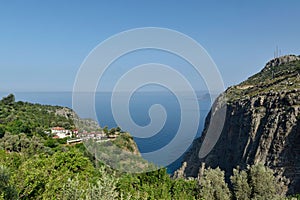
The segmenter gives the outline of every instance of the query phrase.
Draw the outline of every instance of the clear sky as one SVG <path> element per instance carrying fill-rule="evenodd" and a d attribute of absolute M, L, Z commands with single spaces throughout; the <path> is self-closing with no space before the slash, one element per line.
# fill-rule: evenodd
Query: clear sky
<path fill-rule="evenodd" d="M 58 0 L 44 1 L 20 1 L 12 0 L 8 1 L 0 0 L 0 91 L 71 91 L 78 68 L 84 59 L 92 49 L 102 41 L 111 36 L 125 30 L 141 27 L 164 27 L 179 31 L 193 38 L 203 46 L 215 61 L 223 77 L 226 87 L 240 82 L 261 69 L 268 60 L 272 58 L 277 44 L 284 54 L 300 54 L 300 1 L 296 0 L 248 1 L 239 1 L 189 0 L 185 1 L 167 0 L 87 1 L 62 1 Z"/>

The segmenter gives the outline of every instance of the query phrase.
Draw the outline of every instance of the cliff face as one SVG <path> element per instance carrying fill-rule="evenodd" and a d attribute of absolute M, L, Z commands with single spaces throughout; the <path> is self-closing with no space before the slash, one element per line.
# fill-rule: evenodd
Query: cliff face
<path fill-rule="evenodd" d="M 286 56 L 270 61 L 261 72 L 251 77 L 247 80 L 238 85 L 227 89 L 223 95 L 227 101 L 223 105 L 226 109 L 225 123 L 220 136 L 216 144 L 210 153 L 205 158 L 199 158 L 199 151 L 207 134 L 207 128 L 210 123 L 211 115 L 214 117 L 220 115 L 219 111 L 223 107 L 216 108 L 212 108 L 213 112 L 208 115 L 203 133 L 201 137 L 194 141 L 193 147 L 185 156 L 184 163 L 181 169 L 176 172 L 175 176 L 179 174 L 189 178 L 191 176 L 196 177 L 203 162 L 206 165 L 214 168 L 218 166 L 225 171 L 228 177 L 232 173 L 232 169 L 238 165 L 243 168 L 250 164 L 263 163 L 273 169 L 279 177 L 284 176 L 289 179 L 289 193 L 300 193 L 300 64 L 299 57 L 295 56 Z"/>

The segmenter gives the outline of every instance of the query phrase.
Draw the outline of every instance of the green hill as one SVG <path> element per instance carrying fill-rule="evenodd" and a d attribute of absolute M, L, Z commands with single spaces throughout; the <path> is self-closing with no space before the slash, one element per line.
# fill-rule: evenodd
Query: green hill
<path fill-rule="evenodd" d="M 40 135 L 44 135 L 45 131 L 49 130 L 50 127 L 59 126 L 69 129 L 75 128 L 74 121 L 74 117 L 76 114 L 70 109 L 65 107 L 35 104 L 20 101 L 16 102 L 14 95 L 10 94 L 9 96 L 3 98 L 0 102 L 0 137 L 3 137 L 6 132 L 13 134 L 24 133 L 29 136 L 36 134 Z"/>

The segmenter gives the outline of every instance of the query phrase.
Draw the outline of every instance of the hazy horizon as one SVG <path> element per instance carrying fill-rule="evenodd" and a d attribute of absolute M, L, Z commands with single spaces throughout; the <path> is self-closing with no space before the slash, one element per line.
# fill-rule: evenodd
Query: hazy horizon
<path fill-rule="evenodd" d="M 300 34 L 300 28 L 297 24 L 300 17 L 298 10 L 300 2 L 295 0 L 285 1 L 253 1 L 249 2 L 233 1 L 228 2 L 206 1 L 193 1 L 178 3 L 171 1 L 156 1 L 142 2 L 134 0 L 125 2 L 93 1 L 86 3 L 79 1 L 72 1 L 72 3 L 57 1 L 47 1 L 43 2 L 31 1 L 22 2 L 4 1 L 0 4 L 0 23 L 1 29 L 0 66 L 2 70 L 1 75 L 0 91 L 9 91 L 9 92 L 30 90 L 35 91 L 71 91 L 79 68 L 82 63 L 91 50 L 106 39 L 117 33 L 133 28 L 148 27 L 160 27 L 172 29 L 182 32 L 195 40 L 205 48 L 218 67 L 226 87 L 234 85 L 261 70 L 266 62 L 272 58 L 277 45 L 282 54 L 300 54 L 299 45 L 297 41 Z M 142 53 L 124 60 L 111 73 L 117 73 L 125 65 L 156 60 L 165 62 L 176 69 L 184 68 L 187 78 L 195 82 L 194 72 L 189 70 L 180 60 L 174 59 L 167 55 L 161 57 L 156 55 L 149 58 Z"/>

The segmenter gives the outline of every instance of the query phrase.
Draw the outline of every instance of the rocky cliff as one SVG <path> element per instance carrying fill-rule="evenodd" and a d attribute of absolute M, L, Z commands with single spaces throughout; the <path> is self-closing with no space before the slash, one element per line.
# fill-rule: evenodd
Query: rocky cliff
<path fill-rule="evenodd" d="M 225 171 L 228 177 L 232 173 L 232 169 L 239 165 L 242 169 L 249 164 L 263 163 L 273 169 L 274 169 L 279 178 L 284 176 L 288 179 L 289 187 L 289 193 L 300 193 L 300 57 L 291 55 L 274 59 L 267 63 L 263 70 L 240 84 L 227 89 L 217 101 L 209 114 L 206 119 L 205 128 L 201 137 L 195 140 L 191 149 L 185 156 L 183 165 L 175 174 L 175 176 L 196 177 L 203 162 L 207 166 L 214 167 L 218 166 Z M 214 147 L 206 157 L 200 159 L 199 152 L 202 145 L 203 147 L 205 138 L 208 137 L 208 128 L 211 124 L 219 122 L 212 120 L 222 114 L 221 112 L 222 108 L 226 108 L 225 121 L 221 134 Z"/>

